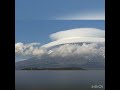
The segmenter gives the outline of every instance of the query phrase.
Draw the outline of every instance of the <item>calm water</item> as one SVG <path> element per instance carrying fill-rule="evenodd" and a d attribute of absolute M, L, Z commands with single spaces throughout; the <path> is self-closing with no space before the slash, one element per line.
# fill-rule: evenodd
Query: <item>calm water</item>
<path fill-rule="evenodd" d="M 103 70 L 61 70 L 57 71 L 47 70 L 49 71 L 45 70 L 46 71 L 42 70 L 44 71 L 15 71 L 15 75 L 16 75 L 15 79 L 16 83 L 16 89 L 14 90 L 105 90 L 105 71 Z M 102 89 L 98 87 L 99 88 L 92 88 L 92 85 L 102 85 L 103 87 Z"/>

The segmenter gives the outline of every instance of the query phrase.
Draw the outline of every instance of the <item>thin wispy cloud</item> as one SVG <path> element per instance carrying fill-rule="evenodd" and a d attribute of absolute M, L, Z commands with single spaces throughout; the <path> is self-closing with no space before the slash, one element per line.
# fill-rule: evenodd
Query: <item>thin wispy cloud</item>
<path fill-rule="evenodd" d="M 66 14 L 62 16 L 59 16 L 55 17 L 55 20 L 105 20 L 105 13 L 103 12 L 95 12 L 91 11 L 91 13 L 89 10 L 88 12 L 84 12 L 76 13 Z"/>
<path fill-rule="evenodd" d="M 89 20 L 87 19 L 92 20 L 103 20 L 104 18 L 104 16 L 100 16 L 102 15 L 98 12 L 104 12 L 105 10 L 105 0 L 16 0 L 16 6 L 15 4 L 16 10 L 15 8 L 16 12 L 16 20 L 20 21 L 43 20 L 56 20 L 54 19 L 63 20 Z M 96 12 L 100 14 L 99 15 L 97 14 L 96 16 Z M 56 16 L 55 17 L 55 18 L 52 17 Z"/>

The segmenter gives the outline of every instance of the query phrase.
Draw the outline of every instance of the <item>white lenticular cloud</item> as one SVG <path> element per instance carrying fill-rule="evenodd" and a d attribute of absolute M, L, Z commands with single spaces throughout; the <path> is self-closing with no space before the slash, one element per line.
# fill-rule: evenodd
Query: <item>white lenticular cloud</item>
<path fill-rule="evenodd" d="M 47 48 L 58 45 L 63 44 L 72 43 L 76 43 L 91 42 L 104 42 L 105 40 L 105 31 L 103 30 L 98 29 L 94 28 L 74 28 L 76 29 L 72 29 L 58 32 L 52 34 L 51 33 L 50 38 L 54 41 L 42 46 L 43 47 Z"/>
<path fill-rule="evenodd" d="M 55 33 L 51 34 L 50 37 L 51 39 L 56 40 L 68 38 L 79 37 L 97 37 L 104 38 L 105 37 L 105 33 L 104 30 L 102 30 L 94 28 L 76 28 L 74 29 L 73 29 L 62 31 Z"/>

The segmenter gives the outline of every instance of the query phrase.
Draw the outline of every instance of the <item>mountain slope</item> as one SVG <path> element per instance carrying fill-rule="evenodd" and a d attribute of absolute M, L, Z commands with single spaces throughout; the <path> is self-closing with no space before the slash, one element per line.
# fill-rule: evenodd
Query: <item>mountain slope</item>
<path fill-rule="evenodd" d="M 15 69 L 19 69 L 30 68 L 60 68 L 65 67 L 63 68 L 67 67 L 65 68 L 70 67 L 75 67 L 87 69 L 104 69 L 104 62 L 90 62 L 88 61 L 81 63 L 81 59 L 80 61 L 79 58 L 60 58 L 56 57 L 58 58 L 51 58 L 53 57 L 49 58 L 51 57 L 41 58 L 32 57 L 32 58 L 22 61 L 16 62 L 15 65 Z"/>

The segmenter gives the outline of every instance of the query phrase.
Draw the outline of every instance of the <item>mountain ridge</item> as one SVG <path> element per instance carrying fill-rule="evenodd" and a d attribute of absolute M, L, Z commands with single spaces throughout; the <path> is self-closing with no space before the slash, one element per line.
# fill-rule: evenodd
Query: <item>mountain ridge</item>
<path fill-rule="evenodd" d="M 16 62 L 15 64 L 15 68 L 16 70 L 20 70 L 26 68 L 41 68 L 39 69 L 44 68 L 64 68 L 62 67 L 66 68 L 70 67 L 68 68 L 74 67 L 78 68 L 91 69 L 104 69 L 105 67 L 104 63 L 96 62 L 89 62 L 89 61 L 85 63 L 81 64 L 79 58 L 77 58 L 73 60 L 71 59 L 73 58 L 51 58 L 53 57 L 49 58 L 51 57 L 47 58 L 49 57 L 43 58 L 31 57 L 33 58 L 26 59 L 28 60 L 20 61 Z"/>

